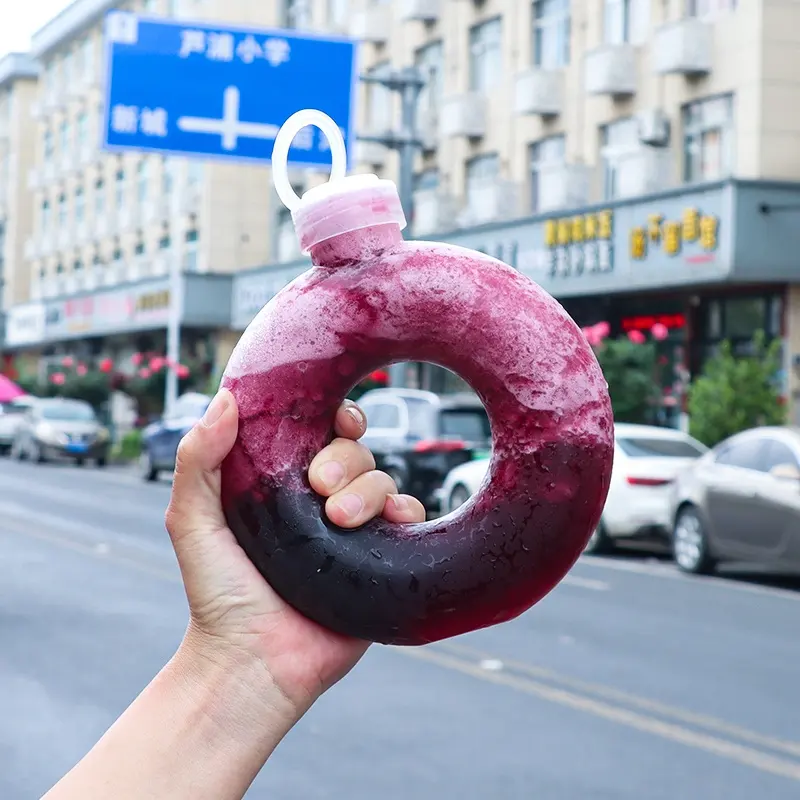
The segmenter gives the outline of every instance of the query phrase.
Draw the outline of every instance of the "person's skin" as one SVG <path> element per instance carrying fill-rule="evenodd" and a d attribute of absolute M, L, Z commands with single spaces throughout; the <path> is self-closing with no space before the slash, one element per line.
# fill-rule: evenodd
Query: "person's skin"
<path fill-rule="evenodd" d="M 44 796 L 49 800 L 168 800 L 234 800 L 242 797 L 277 745 L 320 695 L 350 671 L 365 652 L 369 644 L 329 632 L 298 613 L 277 596 L 252 565 L 225 524 L 220 497 L 220 466 L 237 436 L 238 412 L 231 393 L 221 390 L 202 421 L 182 440 L 166 522 L 178 559 L 190 608 L 190 621 L 183 640 L 173 658 L 80 763 Z M 378 515 L 397 522 L 423 521 L 426 513 L 417 499 L 399 495 L 391 478 L 376 470 L 370 451 L 356 441 L 366 430 L 364 415 L 354 404 L 345 403 L 336 416 L 334 441 L 313 460 L 308 473 L 311 486 L 326 498 L 326 513 L 338 526 L 352 528 Z"/>

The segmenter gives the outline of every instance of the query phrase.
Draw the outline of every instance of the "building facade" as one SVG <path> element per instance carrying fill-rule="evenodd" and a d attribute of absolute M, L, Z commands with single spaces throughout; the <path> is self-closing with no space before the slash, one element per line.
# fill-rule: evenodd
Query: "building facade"
<path fill-rule="evenodd" d="M 564 303 L 581 325 L 604 319 L 621 333 L 660 320 L 670 331 L 665 357 L 678 376 L 694 373 L 721 337 L 744 343 L 759 327 L 786 341 L 786 393 L 800 396 L 800 322 L 798 269 L 791 261 L 800 179 L 800 117 L 793 102 L 800 79 L 800 5 L 790 0 L 346 0 L 131 0 L 78 0 L 34 37 L 32 54 L 42 70 L 36 102 L 35 161 L 29 181 L 33 227 L 24 252 L 31 297 L 16 300 L 16 318 L 38 332 L 45 353 L 67 352 L 77 340 L 57 326 L 30 321 L 54 317 L 71 300 L 157 287 L 176 259 L 184 272 L 186 297 L 213 284 L 194 280 L 205 272 L 230 276 L 228 320 L 212 330 L 193 317 L 223 365 L 240 332 L 265 301 L 308 264 L 299 255 L 290 217 L 273 192 L 268 169 L 155 157 L 99 153 L 101 15 L 115 5 L 151 13 L 349 34 L 361 41 L 361 72 L 374 77 L 415 64 L 426 81 L 416 108 L 416 134 L 422 144 L 415 159 L 411 235 L 485 249 L 528 273 Z M 378 82 L 360 86 L 359 132 L 379 137 L 401 129 L 400 97 Z M 398 178 L 398 154 L 377 142 L 361 141 L 356 152 L 357 171 Z M 164 327 L 156 314 L 151 334 L 139 322 L 130 329 L 160 345 Z M 325 177 L 298 173 L 292 179 L 301 191 Z M 447 378 L 432 372 L 421 378 L 434 388 L 447 388 Z M 124 326 L 116 326 L 115 347 L 125 341 Z M 104 348 L 109 337 L 100 336 L 91 347 Z"/>

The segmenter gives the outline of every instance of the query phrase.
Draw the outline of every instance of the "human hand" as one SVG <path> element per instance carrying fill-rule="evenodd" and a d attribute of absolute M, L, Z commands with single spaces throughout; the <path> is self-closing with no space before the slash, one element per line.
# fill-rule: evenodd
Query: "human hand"
<path fill-rule="evenodd" d="M 238 409 L 231 393 L 221 389 L 204 417 L 180 443 L 170 505 L 165 520 L 178 559 L 190 607 L 190 622 L 182 648 L 189 651 L 190 657 L 211 660 L 225 669 L 243 667 L 250 681 L 262 681 L 266 693 L 276 689 L 287 706 L 286 713 L 298 719 L 324 691 L 347 673 L 366 651 L 369 643 L 344 637 L 325 629 L 294 610 L 273 591 L 241 549 L 227 525 L 222 511 L 220 466 L 234 444 L 238 428 Z M 335 422 L 336 439 L 316 456 L 309 469 L 309 484 L 326 499 L 326 512 L 333 523 L 343 528 L 354 528 L 379 515 L 396 522 L 416 522 L 425 520 L 424 508 L 417 499 L 399 494 L 390 476 L 376 470 L 371 452 L 357 441 L 367 429 L 364 414 L 355 404 L 347 402 L 338 410 Z"/>

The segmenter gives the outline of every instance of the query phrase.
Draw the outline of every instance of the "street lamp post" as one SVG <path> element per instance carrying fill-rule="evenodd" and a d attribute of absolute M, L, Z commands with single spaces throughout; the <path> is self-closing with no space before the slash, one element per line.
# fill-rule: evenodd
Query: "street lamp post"
<path fill-rule="evenodd" d="M 414 156 L 421 143 L 417 136 L 417 108 L 420 94 L 426 83 L 420 70 L 415 65 L 378 75 L 369 74 L 360 76 L 363 82 L 379 84 L 401 95 L 401 128 L 399 132 L 389 131 L 383 134 L 358 136 L 361 141 L 374 142 L 398 151 L 400 159 L 398 190 L 402 206 L 407 218 L 411 220 L 413 201 Z M 390 366 L 390 376 L 392 385 L 402 387 L 405 383 L 405 369 L 402 363 Z M 407 226 L 404 236 L 410 236 L 410 231 Z"/>

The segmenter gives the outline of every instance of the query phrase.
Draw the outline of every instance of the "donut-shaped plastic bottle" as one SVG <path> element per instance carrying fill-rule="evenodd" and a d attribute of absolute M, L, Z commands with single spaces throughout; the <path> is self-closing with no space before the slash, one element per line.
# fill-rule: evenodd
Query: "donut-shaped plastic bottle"
<path fill-rule="evenodd" d="M 531 280 L 494 258 L 452 245 L 403 241 L 404 217 L 394 183 L 361 175 L 332 181 L 292 203 L 296 231 L 314 266 L 273 297 L 247 328 L 231 357 L 222 381 L 238 400 L 240 418 L 238 439 L 223 466 L 223 504 L 230 527 L 252 562 L 282 598 L 312 620 L 341 634 L 387 644 L 420 645 L 513 619 L 549 593 L 574 565 L 600 518 L 609 485 L 613 454 L 613 421 L 606 383 L 594 355 L 579 328 L 556 301 Z M 403 361 L 426 361 L 451 369 L 467 381 L 485 404 L 492 428 L 493 452 L 487 477 L 479 492 L 457 511 L 431 522 L 401 525 L 378 519 L 356 530 L 341 530 L 325 518 L 324 502 L 308 485 L 307 471 L 313 456 L 331 440 L 335 412 L 352 387 L 377 368 Z M 276 141 L 276 186 L 282 163 Z M 318 118 L 301 117 L 297 122 L 317 124 Z"/>

